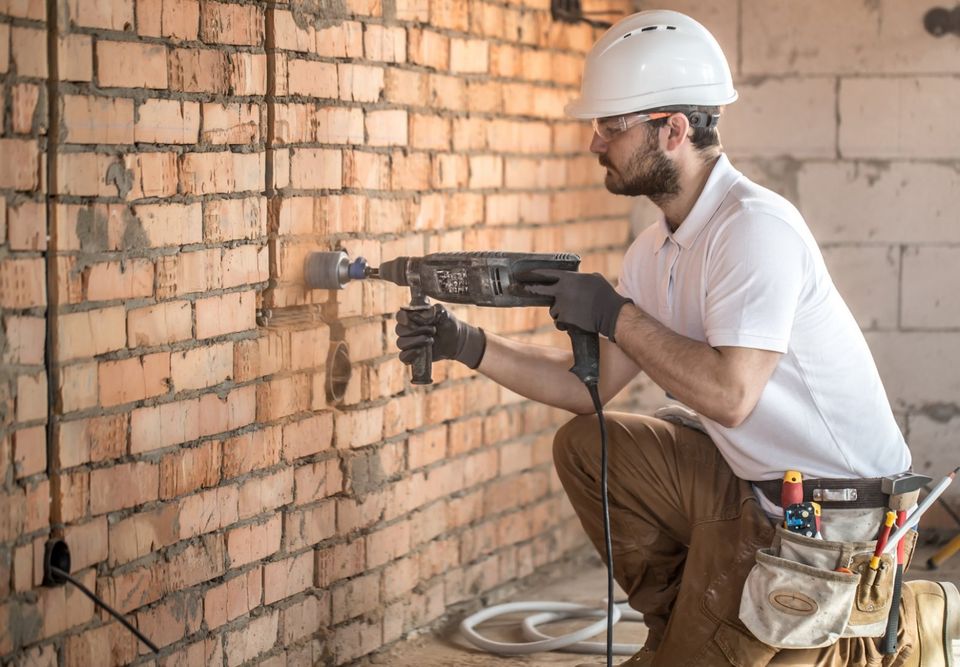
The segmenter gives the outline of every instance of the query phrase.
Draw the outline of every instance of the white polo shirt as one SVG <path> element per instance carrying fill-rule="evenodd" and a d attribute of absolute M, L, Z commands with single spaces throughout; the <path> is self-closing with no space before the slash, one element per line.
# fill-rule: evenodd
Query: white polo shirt
<path fill-rule="evenodd" d="M 912 459 L 894 418 L 874 362 L 859 327 L 832 282 L 816 242 L 799 212 L 786 199 L 748 180 L 721 155 L 695 205 L 674 234 L 662 219 L 642 232 L 626 253 L 617 291 L 632 299 L 639 308 L 679 334 L 715 346 L 749 347 L 783 353 L 752 414 L 739 426 L 729 429 L 703 416 L 704 426 L 737 476 L 747 480 L 779 479 L 787 469 L 797 469 L 806 477 L 843 478 L 877 477 L 908 470 Z"/>

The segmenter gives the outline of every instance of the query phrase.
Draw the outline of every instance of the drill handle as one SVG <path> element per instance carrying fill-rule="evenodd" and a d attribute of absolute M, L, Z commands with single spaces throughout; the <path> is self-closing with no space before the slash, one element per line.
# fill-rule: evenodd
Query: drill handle
<path fill-rule="evenodd" d="M 574 365 L 569 369 L 586 385 L 597 385 L 600 377 L 600 368 L 599 335 L 595 332 L 587 332 L 576 327 L 568 326 L 566 330 L 571 340 L 574 360 Z"/>
<path fill-rule="evenodd" d="M 426 345 L 419 349 L 412 363 L 412 377 L 411 382 L 414 384 L 423 385 L 432 384 L 432 374 L 433 350 L 432 345 Z M 409 310 L 427 310 L 431 307 L 427 299 L 421 291 L 417 287 L 411 286 L 411 301 L 407 308 Z"/>

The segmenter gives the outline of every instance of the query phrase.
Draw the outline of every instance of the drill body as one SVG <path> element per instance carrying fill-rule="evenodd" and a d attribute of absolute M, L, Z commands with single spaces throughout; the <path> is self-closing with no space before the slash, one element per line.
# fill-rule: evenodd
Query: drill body
<path fill-rule="evenodd" d="M 532 293 L 526 288 L 530 285 L 544 282 L 534 272 L 544 269 L 578 271 L 581 257 L 570 253 L 524 253 L 493 251 L 469 252 L 434 253 L 419 257 L 399 257 L 385 262 L 378 268 L 369 267 L 363 257 L 350 262 L 345 253 L 314 253 L 308 258 L 305 272 L 307 285 L 314 288 L 339 289 L 351 280 L 373 278 L 387 281 L 411 289 L 411 302 L 408 308 L 421 310 L 429 308 L 428 297 L 447 303 L 495 307 L 552 306 L 553 297 Z M 599 376 L 599 342 L 597 334 L 578 330 L 568 330 L 573 345 L 575 364 L 571 370 L 586 383 L 597 383 Z M 413 363 L 413 384 L 431 384 L 432 351 L 428 346 Z"/>

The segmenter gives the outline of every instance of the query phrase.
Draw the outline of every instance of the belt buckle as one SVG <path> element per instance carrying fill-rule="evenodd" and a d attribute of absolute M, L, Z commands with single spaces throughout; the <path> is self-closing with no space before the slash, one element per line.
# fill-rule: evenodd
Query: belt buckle
<path fill-rule="evenodd" d="M 812 493 L 814 502 L 855 502 L 858 498 L 858 492 L 856 488 L 849 488 L 829 489 L 817 487 L 813 489 Z"/>

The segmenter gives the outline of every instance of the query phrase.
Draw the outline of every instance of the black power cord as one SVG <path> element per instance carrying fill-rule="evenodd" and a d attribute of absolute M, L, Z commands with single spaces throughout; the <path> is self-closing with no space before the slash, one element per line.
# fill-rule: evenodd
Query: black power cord
<path fill-rule="evenodd" d="M 160 649 L 120 614 L 87 588 L 83 583 L 65 571 L 55 566 L 49 565 L 49 571 L 55 577 L 70 582 L 75 586 L 96 604 L 104 609 L 114 617 L 155 653 L 159 653 Z"/>
<path fill-rule="evenodd" d="M 608 490 L 608 443 L 606 427 L 602 403 L 600 399 L 597 383 L 585 383 L 591 397 L 599 422 L 601 438 L 601 494 L 607 574 L 607 622 L 606 645 L 606 667 L 612 667 L 613 644 L 614 583 L 612 547 L 612 536 L 609 513 Z"/>

